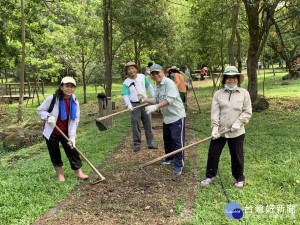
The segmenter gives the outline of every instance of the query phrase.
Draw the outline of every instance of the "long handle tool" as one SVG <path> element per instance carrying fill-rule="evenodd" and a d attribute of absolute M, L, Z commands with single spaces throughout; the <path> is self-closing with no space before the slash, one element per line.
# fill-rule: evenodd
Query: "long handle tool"
<path fill-rule="evenodd" d="M 163 159 L 178 153 L 184 150 L 199 144 L 208 140 L 212 139 L 212 136 L 210 136 L 208 137 L 193 143 L 184 147 L 167 154 L 152 160 L 143 164 L 138 166 L 140 168 L 138 169 L 143 169 L 145 167 L 150 165 L 154 163 L 162 160 Z M 225 130 L 227 131 L 220 132 L 220 135 L 224 134 L 230 131 L 231 130 Z"/>
<path fill-rule="evenodd" d="M 192 82 L 191 80 L 190 83 L 192 87 L 193 92 L 196 100 L 199 111 L 200 114 L 201 112 L 201 111 L 198 101 L 197 96 L 196 96 Z"/>
<path fill-rule="evenodd" d="M 114 116 L 130 111 L 130 109 L 126 109 L 121 111 L 105 116 L 101 117 L 96 119 L 96 124 L 100 131 L 103 131 L 108 129 L 101 121 L 111 117 Z M 149 104 L 147 103 L 145 104 L 144 104 L 133 107 L 133 109 L 135 109 L 147 106 Z"/>
<path fill-rule="evenodd" d="M 88 164 L 98 176 L 99 176 L 100 180 L 93 183 L 94 184 L 98 183 L 104 180 L 105 180 L 105 178 L 93 165 L 79 150 L 76 146 L 73 146 L 73 147 L 79 154 Z M 71 142 L 69 138 L 60 130 L 60 128 L 55 125 L 55 127 L 62 135 L 68 142 Z"/>

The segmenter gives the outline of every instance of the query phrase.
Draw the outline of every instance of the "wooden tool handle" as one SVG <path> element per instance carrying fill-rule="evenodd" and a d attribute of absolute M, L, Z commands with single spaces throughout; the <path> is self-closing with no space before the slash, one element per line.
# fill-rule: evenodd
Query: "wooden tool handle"
<path fill-rule="evenodd" d="M 184 147 L 167 154 L 152 160 L 141 165 L 139 165 L 139 167 L 140 169 L 144 167 L 148 166 L 152 164 L 168 157 L 178 153 L 184 150 L 199 144 L 208 140 L 212 139 L 212 136 L 210 136 L 208 137 L 193 143 Z M 231 130 L 225 130 L 227 131 L 220 132 L 220 136 L 221 135 L 230 131 Z"/>
<path fill-rule="evenodd" d="M 121 111 L 105 116 L 95 119 L 98 121 L 104 120 L 113 116 L 115 116 L 123 113 L 126 112 L 130 111 L 130 109 L 126 109 Z M 135 109 L 147 106 L 148 105 L 150 104 L 147 103 L 145 104 L 144 104 L 133 107 L 133 109 Z"/>
<path fill-rule="evenodd" d="M 140 93 L 136 85 L 134 85 L 135 88 L 139 96 Z"/>
<path fill-rule="evenodd" d="M 72 147 L 78 152 L 80 156 L 84 159 L 93 170 L 101 179 L 101 180 L 105 180 L 105 178 L 93 165 L 79 150 L 76 146 Z M 71 142 L 69 138 L 55 125 L 55 127 L 62 135 L 68 142 Z"/>

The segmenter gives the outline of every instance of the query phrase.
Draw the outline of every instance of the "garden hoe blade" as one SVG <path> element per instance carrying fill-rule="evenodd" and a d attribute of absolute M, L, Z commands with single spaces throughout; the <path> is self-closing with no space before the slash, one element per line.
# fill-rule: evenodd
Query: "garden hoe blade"
<path fill-rule="evenodd" d="M 121 111 L 120 111 L 112 114 L 101 117 L 96 119 L 96 124 L 100 131 L 103 131 L 109 129 L 106 127 L 107 126 L 103 124 L 102 120 L 108 119 L 109 118 L 123 113 L 131 111 L 129 110 L 131 109 L 126 109 Z M 149 105 L 147 102 L 146 104 L 142 104 L 134 107 L 132 108 L 135 109 L 147 106 L 148 105 Z"/>
<path fill-rule="evenodd" d="M 102 122 L 103 121 L 100 121 L 97 117 L 96 122 L 96 124 L 98 128 L 100 131 L 104 131 L 108 129 Z"/>

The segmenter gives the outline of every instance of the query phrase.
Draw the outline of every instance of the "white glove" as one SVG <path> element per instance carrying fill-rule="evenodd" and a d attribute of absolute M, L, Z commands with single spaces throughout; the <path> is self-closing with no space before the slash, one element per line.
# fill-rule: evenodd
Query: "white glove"
<path fill-rule="evenodd" d="M 215 131 L 212 131 L 212 139 L 214 140 L 219 138 L 220 136 L 219 132 Z"/>
<path fill-rule="evenodd" d="M 71 148 L 74 148 L 75 146 L 75 136 L 70 136 L 69 138 L 70 142 L 67 143 L 69 144 Z"/>
<path fill-rule="evenodd" d="M 53 115 L 49 115 L 47 118 L 47 123 L 54 127 L 56 124 L 55 117 Z"/>
<path fill-rule="evenodd" d="M 158 110 L 158 109 L 157 105 L 152 105 L 145 107 L 145 110 L 147 114 L 149 114 Z"/>
<path fill-rule="evenodd" d="M 141 103 L 145 102 L 147 98 L 148 97 L 143 96 L 145 95 L 139 94 L 138 93 L 138 98 L 140 102 Z"/>
<path fill-rule="evenodd" d="M 233 132 L 239 129 L 240 129 L 240 125 L 236 123 L 234 123 L 231 128 L 232 133 Z"/>
<path fill-rule="evenodd" d="M 133 111 L 134 110 L 132 105 L 130 105 L 132 104 L 128 105 L 128 109 L 131 111 Z"/>

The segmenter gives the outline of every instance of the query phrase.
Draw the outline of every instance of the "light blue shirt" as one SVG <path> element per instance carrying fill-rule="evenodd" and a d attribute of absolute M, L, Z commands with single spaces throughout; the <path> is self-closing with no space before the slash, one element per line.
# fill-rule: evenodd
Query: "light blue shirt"
<path fill-rule="evenodd" d="M 170 124 L 182 118 L 186 117 L 184 106 L 180 97 L 180 95 L 175 83 L 170 79 L 165 77 L 164 77 L 161 82 L 160 84 L 156 84 L 155 89 L 154 103 L 157 104 L 163 101 L 163 100 L 167 100 L 169 104 L 165 107 L 160 108 L 160 110 L 163 116 L 163 122 L 166 124 Z"/>

